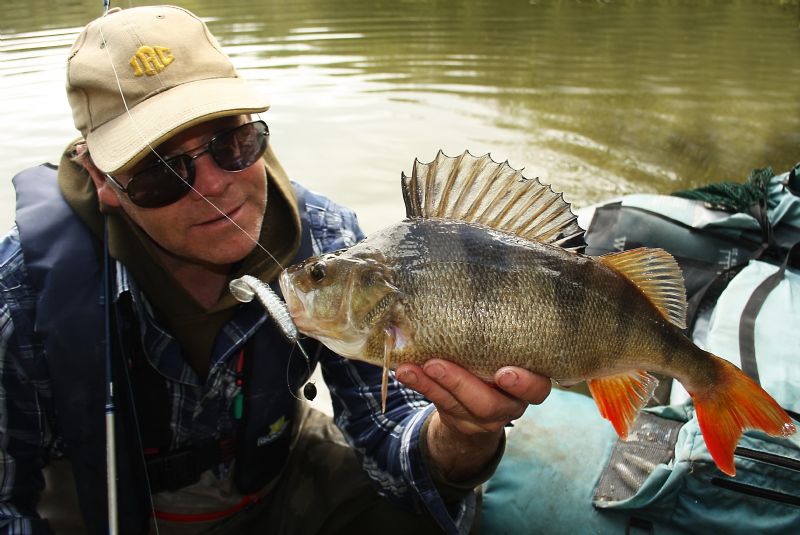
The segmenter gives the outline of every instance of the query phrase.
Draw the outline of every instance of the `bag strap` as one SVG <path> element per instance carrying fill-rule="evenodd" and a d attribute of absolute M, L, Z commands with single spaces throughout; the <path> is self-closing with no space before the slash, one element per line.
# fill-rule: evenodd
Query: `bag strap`
<path fill-rule="evenodd" d="M 739 345 L 742 370 L 756 382 L 760 383 L 755 351 L 755 321 L 764 303 L 769 295 L 779 284 L 784 278 L 787 265 L 795 250 L 800 251 L 800 241 L 789 249 L 782 264 L 776 272 L 768 277 L 758 285 L 749 298 L 742 312 L 739 327 Z"/>

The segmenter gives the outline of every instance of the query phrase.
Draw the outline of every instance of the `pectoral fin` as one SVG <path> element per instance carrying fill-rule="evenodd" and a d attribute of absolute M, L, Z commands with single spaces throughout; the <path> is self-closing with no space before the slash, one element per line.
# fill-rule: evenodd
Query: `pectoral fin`
<path fill-rule="evenodd" d="M 657 379 L 645 371 L 638 371 L 634 370 L 623 374 L 593 379 L 587 381 L 591 393 L 602 416 L 610 421 L 621 438 L 626 439 L 637 414 L 652 396 L 658 383 Z"/>
<path fill-rule="evenodd" d="M 395 344 L 395 338 L 393 330 L 390 328 L 384 329 L 384 358 L 382 378 L 381 389 L 381 409 L 382 413 L 386 413 L 386 403 L 388 392 L 388 375 L 390 359 L 390 356 Z"/>

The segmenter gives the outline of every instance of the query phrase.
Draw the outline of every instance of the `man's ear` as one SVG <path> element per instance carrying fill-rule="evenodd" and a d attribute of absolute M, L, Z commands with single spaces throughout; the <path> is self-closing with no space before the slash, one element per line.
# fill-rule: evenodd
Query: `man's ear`
<path fill-rule="evenodd" d="M 100 203 L 107 206 L 116 208 L 120 206 L 120 200 L 118 196 L 118 190 L 107 180 L 106 175 L 97 168 L 89 155 L 82 159 L 81 163 L 91 178 L 97 191 Z"/>

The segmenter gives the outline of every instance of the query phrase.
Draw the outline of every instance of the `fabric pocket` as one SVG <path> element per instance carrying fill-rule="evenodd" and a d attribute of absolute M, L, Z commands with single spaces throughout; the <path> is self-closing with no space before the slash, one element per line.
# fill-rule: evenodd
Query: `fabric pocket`
<path fill-rule="evenodd" d="M 720 530 L 725 533 L 800 533 L 800 440 L 797 435 L 787 438 L 770 437 L 760 432 L 747 432 L 739 441 L 735 454 L 736 477 L 729 477 L 717 469 L 705 445 L 691 404 L 678 406 L 662 407 L 642 413 L 629 440 L 617 442 L 595 490 L 593 504 L 600 509 L 625 510 L 656 522 L 663 522 L 693 533 L 708 533 L 712 530 Z M 664 452 L 672 449 L 672 459 L 664 460 Z"/>

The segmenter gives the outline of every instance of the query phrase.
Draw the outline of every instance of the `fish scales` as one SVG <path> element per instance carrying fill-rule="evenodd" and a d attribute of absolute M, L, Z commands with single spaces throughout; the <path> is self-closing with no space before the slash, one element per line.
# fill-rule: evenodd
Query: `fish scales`
<path fill-rule="evenodd" d="M 401 223 L 391 229 L 386 240 L 379 234 L 352 249 L 352 255 L 369 255 L 377 248 L 381 249 L 388 264 L 396 266 L 394 283 L 403 295 L 406 319 L 412 326 L 411 341 L 392 353 L 389 364 L 393 367 L 404 362 L 422 363 L 434 356 L 458 362 L 488 381 L 501 366 L 515 365 L 539 372 L 565 383 L 573 383 L 594 375 L 603 375 L 647 362 L 651 368 L 660 368 L 658 359 L 663 353 L 653 339 L 662 339 L 638 325 L 649 318 L 654 329 L 669 328 L 639 290 L 619 275 L 581 257 L 535 243 L 522 241 L 473 225 L 446 221 L 426 220 Z M 383 362 L 383 332 L 377 332 L 369 346 L 366 359 L 374 363 Z M 606 362 L 598 362 L 596 355 L 604 355 Z"/>
<path fill-rule="evenodd" d="M 500 367 L 513 365 L 539 373 L 567 385 L 586 380 L 602 416 L 610 420 L 620 437 L 626 438 L 637 413 L 651 396 L 658 382 L 647 371 L 659 372 L 678 379 L 692 396 L 703 437 L 718 467 L 727 474 L 735 475 L 733 451 L 744 429 L 758 429 L 774 436 L 786 436 L 797 431 L 791 419 L 769 394 L 732 364 L 697 347 L 683 333 L 687 306 L 682 275 L 676 260 L 663 250 L 643 248 L 597 257 L 582 256 L 583 233 L 564 198 L 537 180 L 526 178 L 507 164 L 465 153 L 455 159 L 439 153 L 429 165 L 416 161 L 411 176 L 401 176 L 407 218 L 372 235 L 349 249 L 309 259 L 282 272 L 279 282 L 290 313 L 299 331 L 314 337 L 344 357 L 383 366 L 385 371 L 404 363 L 420 364 L 437 357 L 455 362 L 489 382 Z M 385 372 L 381 392 L 385 404 L 388 376 Z"/>

